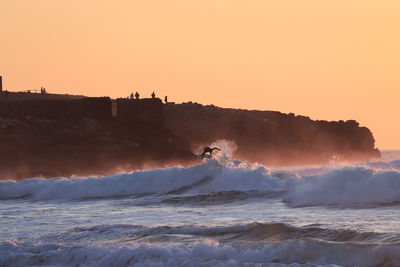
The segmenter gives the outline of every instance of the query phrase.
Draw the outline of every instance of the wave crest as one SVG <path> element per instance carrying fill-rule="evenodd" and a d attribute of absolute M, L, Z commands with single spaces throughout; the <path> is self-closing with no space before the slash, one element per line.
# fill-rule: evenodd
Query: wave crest
<path fill-rule="evenodd" d="M 95 246 L 83 247 L 71 247 L 54 244 L 40 245 L 17 244 L 6 242 L 0 243 L 0 264 L 6 266 L 26 266 L 47 265 L 68 266 L 72 265 L 97 266 L 131 266 L 135 265 L 142 266 L 195 266 L 199 265 L 238 266 L 249 266 L 271 264 L 305 266 L 334 264 L 344 266 L 396 266 L 400 260 L 400 248 L 396 246 L 385 245 L 376 247 L 343 245 L 323 242 L 298 241 L 268 244 L 260 246 L 240 246 L 224 245 L 209 238 L 201 242 L 196 242 L 193 247 L 171 246 L 162 246 L 143 244 L 133 244 L 129 246 L 119 246 L 99 247 Z"/>
<path fill-rule="evenodd" d="M 380 205 L 400 202 L 400 173 L 395 171 L 377 172 L 373 170 L 359 167 L 347 167 L 342 169 L 332 170 L 326 173 L 297 180 L 290 185 L 283 199 L 293 206 L 333 205 L 347 206 L 356 205 L 372 205 L 376 204 Z"/>
<path fill-rule="evenodd" d="M 393 169 L 375 169 L 370 166 L 352 167 L 323 167 L 315 169 L 275 171 L 260 165 L 234 160 L 229 160 L 224 156 L 214 159 L 208 160 L 204 163 L 184 168 L 178 167 L 141 171 L 131 173 L 119 174 L 101 178 L 94 177 L 67 179 L 63 178 L 43 179 L 35 178 L 17 182 L 13 181 L 0 181 L 0 199 L 6 199 L 27 198 L 35 200 L 72 200 L 106 198 L 140 197 L 147 196 L 141 204 L 158 202 L 178 204 L 202 205 L 207 204 L 221 204 L 233 201 L 241 201 L 254 198 L 261 199 L 280 197 L 284 202 L 293 207 L 308 206 L 324 206 L 328 205 L 352 207 L 375 205 L 391 205 L 400 203 L 400 172 Z M 397 161 L 380 164 L 396 165 Z"/>

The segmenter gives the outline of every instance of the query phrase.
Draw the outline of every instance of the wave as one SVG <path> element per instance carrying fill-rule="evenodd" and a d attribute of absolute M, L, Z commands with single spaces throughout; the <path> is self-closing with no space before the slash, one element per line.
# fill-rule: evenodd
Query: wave
<path fill-rule="evenodd" d="M 369 166 L 375 169 L 391 170 L 395 170 L 400 171 L 400 160 L 394 160 L 392 161 L 386 162 L 378 161 L 372 162 L 374 161 L 367 162 L 367 166 Z"/>
<path fill-rule="evenodd" d="M 400 161 L 367 163 L 363 166 L 327 166 L 311 168 L 307 167 L 295 170 L 272 170 L 261 165 L 233 160 L 224 155 L 194 166 L 149 170 L 118 174 L 101 178 L 93 177 L 68 179 L 64 178 L 43 179 L 35 178 L 19 181 L 0 181 L 0 196 L 1 200 L 24 198 L 34 200 L 72 200 L 114 198 L 142 198 L 142 204 L 153 203 L 187 204 L 191 205 L 220 204 L 235 201 L 241 201 L 253 198 L 257 199 L 280 198 L 291 207 L 312 206 L 328 206 L 326 205 L 353 207 L 376 205 L 396 205 L 400 203 L 400 172 L 395 169 Z"/>
<path fill-rule="evenodd" d="M 21 181 L 4 181 L 0 182 L 0 199 L 30 198 L 35 200 L 70 199 L 105 198 L 120 197 L 136 195 L 159 194 L 163 194 L 180 190 L 206 179 L 210 176 L 215 176 L 219 169 L 212 161 L 207 164 L 202 164 L 193 166 L 186 168 L 176 167 L 165 169 L 148 170 L 131 173 L 120 174 L 99 178 L 95 177 L 67 179 L 65 178 L 56 178 L 48 179 L 34 178 Z"/>
<path fill-rule="evenodd" d="M 374 205 L 381 205 L 396 204 L 400 202 L 400 172 L 392 171 L 377 172 L 372 169 L 368 169 L 360 167 L 347 167 L 341 169 L 331 170 L 323 174 L 295 180 L 288 188 L 288 190 L 283 199 L 291 205 L 296 206 L 336 205 L 341 206 Z"/>
<path fill-rule="evenodd" d="M 134 196 L 140 196 L 152 194 L 157 195 L 204 194 L 221 192 L 226 191 L 247 191 L 263 189 L 263 190 L 278 191 L 283 190 L 281 181 L 277 178 L 268 175 L 268 170 L 262 166 L 254 169 L 230 168 L 222 166 L 215 160 L 211 160 L 205 163 L 185 168 L 179 167 L 142 171 L 126 174 L 118 174 L 107 177 L 99 178 L 94 177 L 69 179 L 63 178 L 44 179 L 36 178 L 29 179 L 18 182 L 14 181 L 4 181 L 0 182 L 0 199 L 8 199 L 27 198 L 35 200 L 46 200 L 63 199 L 68 200 L 98 198 L 108 198 Z"/>
<path fill-rule="evenodd" d="M 248 200 L 260 200 L 265 199 L 278 198 L 282 195 L 284 191 L 274 191 L 268 192 L 267 190 L 263 191 L 253 190 L 248 191 L 226 191 L 209 193 L 188 195 L 187 194 L 179 195 L 167 195 L 161 198 L 156 199 L 152 201 L 147 200 L 143 203 L 144 205 L 161 203 L 183 205 L 197 206 L 212 205 L 223 205 L 228 203 L 237 202 L 242 202 Z"/>
<path fill-rule="evenodd" d="M 106 240 L 110 242 L 118 241 L 124 243 L 133 241 L 140 242 L 160 242 L 164 241 L 166 236 L 171 237 L 171 235 L 176 236 L 176 242 L 190 240 L 189 236 L 196 238 L 212 238 L 221 243 L 240 244 L 263 244 L 265 243 L 302 240 L 309 240 L 340 243 L 364 245 L 400 245 L 400 235 L 391 233 L 359 232 L 354 230 L 344 229 L 326 229 L 313 225 L 301 227 L 296 227 L 282 223 L 255 223 L 244 224 L 229 226 L 200 226 L 196 225 L 182 226 L 166 226 L 148 227 L 140 225 L 116 224 L 118 225 L 98 225 L 87 227 L 76 227 L 60 233 L 40 238 L 49 242 L 57 241 L 65 243 L 71 243 L 82 242 L 86 244 L 92 244 L 93 241 L 100 240 Z"/>
<path fill-rule="evenodd" d="M 168 246 L 153 244 L 140 244 L 134 243 L 122 246 L 82 246 L 76 247 L 57 244 L 45 244 L 37 245 L 21 244 L 11 241 L 0 243 L 0 266 L 34 266 L 45 265 L 50 266 L 54 265 L 61 266 L 81 265 L 88 266 L 207 266 L 249 266 L 269 264 L 280 266 L 292 265 L 299 266 L 321 266 L 331 264 L 346 266 L 397 266 L 400 261 L 400 247 L 391 245 L 374 246 L 333 244 L 328 242 L 308 241 L 300 241 L 280 242 L 258 246 L 222 244 L 212 239 L 208 239 L 196 243 L 192 246 Z"/>

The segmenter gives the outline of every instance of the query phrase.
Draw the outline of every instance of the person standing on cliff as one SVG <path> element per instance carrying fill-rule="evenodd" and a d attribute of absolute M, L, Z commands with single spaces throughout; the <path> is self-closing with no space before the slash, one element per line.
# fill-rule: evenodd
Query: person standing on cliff
<path fill-rule="evenodd" d="M 166 95 L 164 100 L 167 105 L 168 101 L 168 100 Z"/>
<path fill-rule="evenodd" d="M 139 99 L 139 93 L 137 91 L 135 94 L 135 98 L 138 99 Z"/>
<path fill-rule="evenodd" d="M 151 96 L 154 100 L 155 96 L 155 92 L 153 91 L 151 95 Z"/>
<path fill-rule="evenodd" d="M 133 93 L 130 94 L 130 99 L 133 99 L 134 97 Z"/>

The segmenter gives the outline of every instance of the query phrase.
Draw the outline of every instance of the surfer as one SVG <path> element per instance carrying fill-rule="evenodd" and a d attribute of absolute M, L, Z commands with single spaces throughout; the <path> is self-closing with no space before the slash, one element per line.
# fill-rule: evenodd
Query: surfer
<path fill-rule="evenodd" d="M 215 150 L 220 150 L 220 149 L 216 147 L 212 148 L 208 147 L 205 147 L 202 154 L 201 155 L 203 159 L 206 153 L 209 153 L 211 157 L 212 156 L 212 152 Z"/>

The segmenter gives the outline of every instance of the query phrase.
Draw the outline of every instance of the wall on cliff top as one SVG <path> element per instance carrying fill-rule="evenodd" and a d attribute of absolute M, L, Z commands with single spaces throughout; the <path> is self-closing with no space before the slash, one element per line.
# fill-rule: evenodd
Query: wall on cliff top
<path fill-rule="evenodd" d="M 12 118 L 25 117 L 33 117 L 45 119 L 77 119 L 81 118 L 104 119 L 111 119 L 111 102 L 110 98 L 106 97 L 91 98 L 87 97 L 79 99 L 35 97 L 35 95 L 32 97 L 14 98 L 0 97 L 0 117 Z"/>
<path fill-rule="evenodd" d="M 33 117 L 45 119 L 78 119 L 87 118 L 99 120 L 109 120 L 113 118 L 112 113 L 112 100 L 108 97 L 77 97 L 60 95 L 23 93 L 12 93 L 9 92 L 0 94 L 0 117 L 10 118 L 27 117 Z M 113 103 L 117 104 L 116 108 L 117 120 L 129 123 L 142 123 L 162 127 L 163 123 L 162 101 L 157 98 L 155 99 L 118 99 Z"/>

